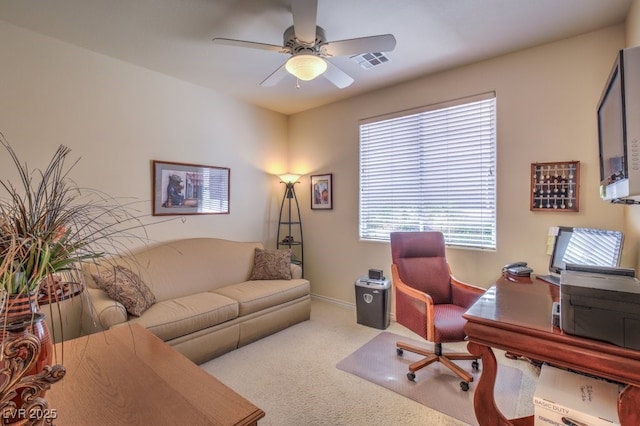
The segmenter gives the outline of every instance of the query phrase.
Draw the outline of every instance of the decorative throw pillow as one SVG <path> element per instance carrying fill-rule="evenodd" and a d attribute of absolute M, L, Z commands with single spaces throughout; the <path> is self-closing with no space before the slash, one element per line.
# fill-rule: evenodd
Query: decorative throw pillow
<path fill-rule="evenodd" d="M 291 249 L 268 250 L 256 248 L 254 258 L 254 264 L 250 280 L 273 280 L 282 279 L 289 280 L 292 278 L 291 273 Z"/>
<path fill-rule="evenodd" d="M 121 303 L 130 314 L 135 316 L 139 316 L 156 302 L 155 296 L 137 274 L 125 267 L 118 265 L 111 269 L 102 271 L 91 275 L 100 288 L 107 292 L 110 298 Z"/>

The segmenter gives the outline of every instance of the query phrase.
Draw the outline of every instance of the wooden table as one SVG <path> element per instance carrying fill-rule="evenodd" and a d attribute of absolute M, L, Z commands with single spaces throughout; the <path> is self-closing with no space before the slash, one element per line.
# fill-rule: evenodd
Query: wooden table
<path fill-rule="evenodd" d="M 265 413 L 139 325 L 130 325 L 56 344 L 56 363 L 64 365 L 67 371 L 66 376 L 59 382 L 53 385 L 45 397 L 57 425 L 77 425 L 81 424 L 104 425 L 256 425 Z"/>
<path fill-rule="evenodd" d="M 619 396 L 618 407 L 619 417 L 622 425 L 640 425 L 640 351 L 624 348 L 607 343 L 566 334 L 552 324 L 552 303 L 559 300 L 559 287 L 540 280 L 521 279 L 517 283 L 501 277 L 464 315 L 467 320 L 465 331 L 469 340 L 468 348 L 471 353 L 482 358 L 482 374 L 476 388 L 474 402 L 476 417 L 481 425 L 533 425 L 533 416 L 512 420 L 506 419 L 495 404 L 494 389 L 497 371 L 497 364 L 492 348 L 497 348 L 538 361 L 544 361 L 556 366 L 564 367 L 627 384 Z"/>

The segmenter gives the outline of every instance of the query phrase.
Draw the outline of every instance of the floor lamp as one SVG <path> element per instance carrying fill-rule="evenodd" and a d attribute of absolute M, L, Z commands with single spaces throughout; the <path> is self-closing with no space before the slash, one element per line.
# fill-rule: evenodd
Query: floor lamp
<path fill-rule="evenodd" d="M 297 182 L 300 176 L 292 174 L 279 175 L 282 184 L 283 182 L 286 186 L 280 209 L 278 228 L 278 240 L 277 244 L 278 248 L 284 247 L 288 248 L 299 247 L 300 256 L 296 259 L 292 251 L 292 263 L 298 264 L 302 267 L 303 261 L 302 228 L 301 223 L 300 210 L 294 186 Z M 299 240 L 294 240 L 294 229 L 299 236 Z M 286 228 L 286 235 L 283 236 L 284 230 Z M 292 210 L 295 202 L 295 212 Z M 284 218 L 282 214 L 286 214 Z M 286 204 L 286 212 L 285 209 L 285 202 Z"/>

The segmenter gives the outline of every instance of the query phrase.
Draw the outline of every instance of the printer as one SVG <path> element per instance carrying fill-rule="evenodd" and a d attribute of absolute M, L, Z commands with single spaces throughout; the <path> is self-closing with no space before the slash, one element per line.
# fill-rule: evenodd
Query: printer
<path fill-rule="evenodd" d="M 640 281 L 634 277 L 599 273 L 576 271 L 562 271 L 560 283 L 560 319 L 561 329 L 566 333 L 588 338 L 605 341 L 626 348 L 640 350 Z"/>

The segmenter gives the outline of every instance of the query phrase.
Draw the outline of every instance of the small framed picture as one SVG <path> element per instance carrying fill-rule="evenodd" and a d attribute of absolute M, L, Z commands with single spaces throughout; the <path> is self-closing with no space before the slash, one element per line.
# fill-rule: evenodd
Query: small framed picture
<path fill-rule="evenodd" d="M 191 164 L 155 161 L 153 160 L 153 216 L 166 215 L 224 214 L 229 214 L 230 168 Z"/>
<path fill-rule="evenodd" d="M 325 174 L 321 175 L 311 175 L 311 209 L 325 209 L 329 210 L 333 208 L 332 193 L 332 174 Z"/>

